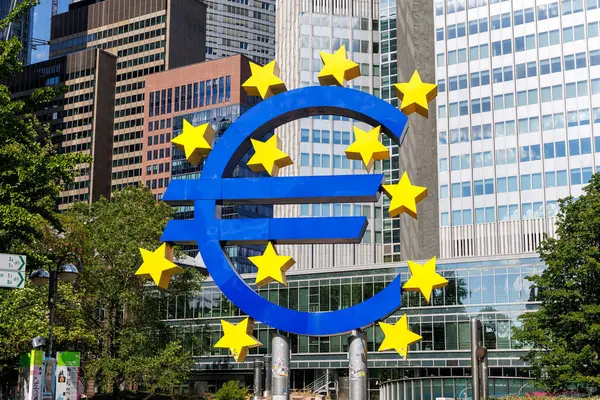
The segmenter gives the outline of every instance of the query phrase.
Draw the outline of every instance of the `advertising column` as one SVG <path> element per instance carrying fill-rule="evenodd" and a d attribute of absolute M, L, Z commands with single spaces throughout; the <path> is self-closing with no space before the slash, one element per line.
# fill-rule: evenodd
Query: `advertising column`
<path fill-rule="evenodd" d="M 27 395 L 27 400 L 42 400 L 43 373 L 43 359 L 44 355 L 42 351 L 38 350 L 32 350 L 30 358 L 29 388 Z"/>
<path fill-rule="evenodd" d="M 80 364 L 80 352 L 57 352 L 57 359 L 56 382 L 56 400 L 78 400 L 78 395 L 79 370 Z"/>

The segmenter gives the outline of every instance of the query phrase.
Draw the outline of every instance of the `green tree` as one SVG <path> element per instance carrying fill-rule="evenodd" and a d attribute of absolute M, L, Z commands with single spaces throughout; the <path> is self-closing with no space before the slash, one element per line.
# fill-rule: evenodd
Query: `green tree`
<path fill-rule="evenodd" d="M 28 244 L 41 238 L 46 225 L 58 226 L 56 207 L 57 198 L 64 185 L 71 183 L 78 170 L 77 165 L 82 162 L 89 161 L 88 157 L 76 153 L 60 154 L 52 143 L 49 125 L 41 123 L 34 113 L 39 110 L 59 93 L 53 88 L 36 89 L 30 97 L 18 100 L 12 99 L 8 88 L 5 84 L 0 84 L 0 164 L 2 168 L 0 175 L 0 252 L 22 251 L 29 254 L 30 261 L 42 263 L 49 261 L 44 254 L 32 253 L 28 252 Z M 7 82 L 23 69 L 18 59 L 22 46 L 17 37 L 13 37 L 6 41 L 0 41 L 0 81 Z M 33 5 L 37 4 L 37 0 L 24 0 L 0 22 L 0 29 L 4 30 L 11 23 L 22 17 Z"/>
<path fill-rule="evenodd" d="M 60 228 L 56 204 L 57 198 L 64 185 L 71 183 L 77 172 L 79 163 L 89 161 L 89 157 L 79 154 L 59 154 L 52 141 L 49 125 L 41 123 L 36 114 L 54 97 L 62 92 L 61 88 L 45 88 L 35 90 L 30 96 L 17 100 L 12 99 L 7 83 L 18 73 L 22 71 L 22 65 L 18 58 L 22 45 L 16 36 L 0 42 L 0 166 L 0 252 L 27 254 L 28 268 L 49 267 L 56 261 L 56 254 L 40 245 L 47 231 Z M 47 331 L 47 289 L 32 288 L 29 284 L 24 290 L 0 289 L 0 366 L 13 364 L 20 353 L 27 350 L 31 339 L 37 335 L 45 335 Z M 60 286 L 62 303 L 58 305 L 57 316 L 65 322 L 66 331 L 57 328 L 56 335 L 68 341 L 76 342 L 84 340 L 86 335 L 81 336 L 82 319 L 78 317 L 81 308 L 77 297 Z M 37 0 L 22 0 L 0 23 L 0 29 L 5 30 L 11 22 L 17 21 L 36 4 Z"/>
<path fill-rule="evenodd" d="M 584 194 L 578 199 L 570 197 L 559 201 L 560 209 L 557 219 L 557 238 L 545 238 L 538 250 L 547 267 L 541 274 L 530 277 L 537 292 L 537 300 L 542 302 L 538 310 L 521 316 L 523 326 L 515 332 L 514 338 L 528 344 L 532 349 L 525 358 L 533 367 L 537 383 L 551 391 L 557 391 L 571 388 L 586 389 L 596 393 L 600 391 L 600 174 L 595 174 L 588 185 L 583 190 Z"/>
<path fill-rule="evenodd" d="M 82 256 L 84 271 L 79 282 L 80 289 L 85 295 L 84 308 L 88 329 L 97 339 L 95 343 L 86 347 L 84 351 L 85 369 L 89 376 L 98 378 L 103 389 L 116 394 L 122 386 L 140 386 L 146 390 L 153 391 L 182 383 L 190 372 L 192 364 L 191 351 L 200 354 L 206 350 L 206 342 L 200 340 L 204 333 L 202 328 L 181 326 L 174 328 L 168 326 L 164 321 L 167 317 L 167 302 L 177 301 L 179 307 L 189 308 L 190 301 L 201 289 L 202 277 L 193 269 L 187 268 L 183 273 L 174 277 L 168 291 L 159 290 L 150 282 L 133 275 L 142 263 L 140 248 L 155 250 L 158 246 L 161 234 L 172 212 L 171 207 L 162 202 L 156 202 L 152 194 L 145 188 L 129 187 L 115 194 L 111 200 L 101 199 L 90 206 L 82 203 L 76 205 L 62 217 L 63 236 L 55 246 L 73 249 Z"/>
<path fill-rule="evenodd" d="M 228 381 L 217 391 L 216 396 L 217 400 L 244 400 L 248 394 L 248 389 L 244 387 L 240 387 L 240 383 L 237 381 Z"/>

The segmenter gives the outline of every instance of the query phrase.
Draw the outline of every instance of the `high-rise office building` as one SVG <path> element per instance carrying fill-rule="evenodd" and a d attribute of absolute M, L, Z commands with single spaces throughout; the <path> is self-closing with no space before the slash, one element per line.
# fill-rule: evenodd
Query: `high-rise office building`
<path fill-rule="evenodd" d="M 223 0 L 205 0 L 207 7 L 206 40 L 206 59 L 214 59 L 239 54 L 246 56 L 256 63 L 262 65 L 266 64 L 275 58 L 275 0 L 239 0 L 235 1 Z"/>
<path fill-rule="evenodd" d="M 323 65 L 319 53 L 323 51 L 331 53 L 345 45 L 348 58 L 360 65 L 361 76 L 347 83 L 347 87 L 380 96 L 379 41 L 379 2 L 371 0 L 336 1 L 282 0 L 277 2 L 277 45 L 276 54 L 282 78 L 289 90 L 305 86 L 320 85 L 317 77 Z M 288 123 L 276 130 L 282 141 L 283 150 L 291 156 L 295 164 L 280 171 L 281 175 L 337 175 L 359 173 L 367 173 L 361 161 L 347 160 L 344 150 L 353 140 L 353 125 L 367 131 L 373 128 L 363 123 L 343 117 L 325 115 L 302 119 Z M 369 223 L 362 245 L 313 245 L 281 246 L 282 250 L 296 259 L 299 269 L 304 265 L 348 265 L 382 261 L 383 251 L 382 217 L 383 208 L 381 200 L 378 204 L 321 204 L 294 206 L 275 206 L 275 216 L 326 216 L 359 215 L 367 216 Z M 378 161 L 373 169 L 380 173 L 383 165 Z"/>
<path fill-rule="evenodd" d="M 50 106 L 37 113 L 39 120 L 50 125 L 51 140 L 57 147 L 59 152 L 78 152 L 93 156 L 92 162 L 78 165 L 80 172 L 73 183 L 68 186 L 60 195 L 58 206 L 59 210 L 65 210 L 78 201 L 96 201 L 102 196 L 110 197 L 111 154 L 114 111 L 114 88 L 116 73 L 116 57 L 100 49 L 88 49 L 27 66 L 23 71 L 6 83 L 11 91 L 11 97 L 17 99 L 30 96 L 34 89 L 48 86 L 67 87 L 69 92 L 52 100 Z"/>
<path fill-rule="evenodd" d="M 568 196 L 579 197 L 582 187 L 599 166 L 600 136 L 597 130 L 600 122 L 600 13 L 598 0 L 529 1 L 471 0 L 445 1 L 437 0 L 434 8 L 436 77 L 440 93 L 437 98 L 440 245 L 442 257 L 503 254 L 534 251 L 545 234 L 553 235 L 558 199 Z"/>
<path fill-rule="evenodd" d="M 31 42 L 33 31 L 33 20 L 34 12 L 32 8 L 19 20 L 10 24 L 4 29 L 0 30 L 0 40 L 4 40 L 7 38 L 17 37 L 20 41 L 22 45 L 22 49 L 19 58 L 25 65 L 31 63 Z M 19 3 L 23 0 L 0 0 L 0 19 L 4 19 L 13 8 Z"/>
<path fill-rule="evenodd" d="M 111 190 L 118 190 L 127 185 L 140 183 L 142 179 L 142 156 L 144 113 L 144 93 L 145 77 L 150 74 L 203 61 L 205 54 L 206 5 L 198 0 L 85 0 L 70 4 L 68 12 L 52 17 L 50 56 L 52 58 L 86 48 L 95 47 L 104 49 L 117 56 L 117 68 L 115 98 L 112 179 Z"/>

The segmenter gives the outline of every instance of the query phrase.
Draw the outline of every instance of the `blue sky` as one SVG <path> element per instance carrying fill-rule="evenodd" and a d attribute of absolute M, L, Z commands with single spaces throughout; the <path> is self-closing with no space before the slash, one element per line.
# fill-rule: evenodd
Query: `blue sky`
<path fill-rule="evenodd" d="M 51 0 L 41 0 L 39 5 L 35 7 L 34 11 L 33 32 L 33 37 L 37 39 L 49 40 L 50 30 Z M 32 52 L 31 62 L 34 63 L 48 59 L 49 46 L 38 46 L 38 48 Z M 64 12 L 68 9 L 69 0 L 59 0 L 59 13 Z"/>

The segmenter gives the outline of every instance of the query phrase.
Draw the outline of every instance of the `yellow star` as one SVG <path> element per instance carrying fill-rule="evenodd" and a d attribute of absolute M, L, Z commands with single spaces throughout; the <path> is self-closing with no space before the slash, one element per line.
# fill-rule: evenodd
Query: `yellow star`
<path fill-rule="evenodd" d="M 228 348 L 230 351 L 236 362 L 243 362 L 247 354 L 249 348 L 261 347 L 262 343 L 252 336 L 253 328 L 253 321 L 247 317 L 236 325 L 233 324 L 224 320 L 221 320 L 221 325 L 223 329 L 224 335 L 214 346 L 216 348 Z"/>
<path fill-rule="evenodd" d="M 347 58 L 345 45 L 342 45 L 335 53 L 319 52 L 324 66 L 319 73 L 318 78 L 321 85 L 334 85 L 343 86 L 345 81 L 349 81 L 360 76 L 360 69 L 359 64 L 352 61 Z"/>
<path fill-rule="evenodd" d="M 401 111 L 407 115 L 409 115 L 415 112 L 428 119 L 428 103 L 434 99 L 437 95 L 437 84 L 423 83 L 417 70 L 415 70 L 409 82 L 394 84 L 396 96 L 401 100 Z"/>
<path fill-rule="evenodd" d="M 425 187 L 415 186 L 411 184 L 408 174 L 405 171 L 399 183 L 392 185 L 383 185 L 383 190 L 387 196 L 392 200 L 389 209 L 389 213 L 390 217 L 394 217 L 403 213 L 407 213 L 414 218 L 417 219 L 417 211 L 416 204 L 423 200 L 427 195 L 427 190 Z"/>
<path fill-rule="evenodd" d="M 153 252 L 140 248 L 140 251 L 143 259 L 143 263 L 135 273 L 135 275 L 145 278 L 152 278 L 156 285 L 163 289 L 167 289 L 169 285 L 172 275 L 183 272 L 183 269 L 172 262 L 173 256 L 173 247 L 163 243 L 160 247 Z"/>
<path fill-rule="evenodd" d="M 280 71 L 275 59 L 262 67 L 257 64 L 250 62 L 251 73 L 251 77 L 245 81 L 242 85 L 248 96 L 259 96 L 263 99 L 266 99 L 270 97 L 286 91 L 287 90 L 284 82 L 279 77 Z"/>
<path fill-rule="evenodd" d="M 356 139 L 345 151 L 347 159 L 356 160 L 362 160 L 367 170 L 370 171 L 373 165 L 376 160 L 390 159 L 389 151 L 379 140 L 381 126 L 378 126 L 367 132 L 357 127 L 354 127 L 354 131 Z"/>
<path fill-rule="evenodd" d="M 291 257 L 278 255 L 271 241 L 269 242 L 265 251 L 262 256 L 256 256 L 248 257 L 249 259 L 258 269 L 255 283 L 260 286 L 263 286 L 275 280 L 285 286 L 287 286 L 285 272 L 291 268 L 295 264 L 295 260 Z"/>
<path fill-rule="evenodd" d="M 195 127 L 186 120 L 184 118 L 183 125 L 183 133 L 170 141 L 178 148 L 185 151 L 186 158 L 191 164 L 196 165 L 200 162 L 201 159 L 209 154 L 212 149 L 211 146 L 211 142 L 214 136 L 215 132 L 211 124 L 207 123 Z"/>
<path fill-rule="evenodd" d="M 434 257 L 422 265 L 421 265 L 412 261 L 408 261 L 408 265 L 411 273 L 411 278 L 404 284 L 403 289 L 409 292 L 420 292 L 425 298 L 428 303 L 429 303 L 433 289 L 437 289 L 442 288 L 448 285 L 448 281 L 446 279 L 436 272 L 436 257 Z"/>
<path fill-rule="evenodd" d="M 293 164 L 293 162 L 288 154 L 279 149 L 280 147 L 280 141 L 276 134 L 275 134 L 265 142 L 262 142 L 251 138 L 251 140 L 255 153 L 248 162 L 247 165 L 253 172 L 266 172 L 272 176 L 277 176 L 279 172 L 279 169 Z"/>
<path fill-rule="evenodd" d="M 412 332 L 408 328 L 408 324 L 407 315 L 405 314 L 394 324 L 396 325 L 379 322 L 379 324 L 385 336 L 383 341 L 378 350 L 378 351 L 395 350 L 406 360 L 408 352 L 408 347 L 412 344 L 422 339 L 421 336 Z"/>

